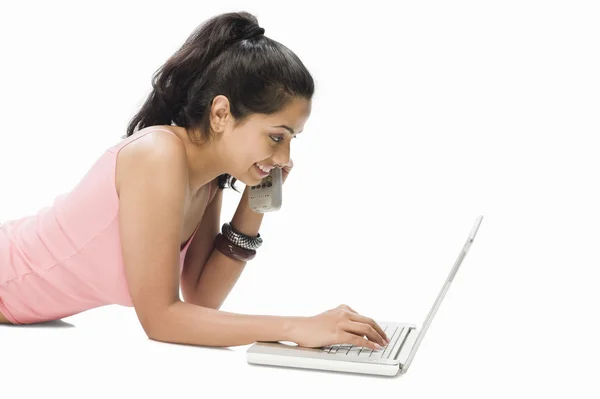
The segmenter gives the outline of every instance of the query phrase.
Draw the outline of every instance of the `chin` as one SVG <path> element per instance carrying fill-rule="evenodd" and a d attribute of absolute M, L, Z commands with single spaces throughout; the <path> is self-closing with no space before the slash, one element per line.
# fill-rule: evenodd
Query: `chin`
<path fill-rule="evenodd" d="M 237 176 L 233 176 L 236 180 L 242 183 L 247 186 L 253 186 L 259 184 L 262 180 L 262 178 L 257 177 L 250 173 L 245 173 L 245 174 Z"/>
<path fill-rule="evenodd" d="M 262 182 L 262 178 L 250 177 L 251 178 L 246 178 L 245 181 L 242 182 L 248 186 L 254 186 L 259 184 Z"/>

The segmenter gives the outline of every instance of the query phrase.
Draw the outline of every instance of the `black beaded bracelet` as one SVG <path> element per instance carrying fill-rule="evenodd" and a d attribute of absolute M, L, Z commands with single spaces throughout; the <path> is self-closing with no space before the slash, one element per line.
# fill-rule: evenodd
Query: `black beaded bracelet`
<path fill-rule="evenodd" d="M 233 244 L 245 249 L 251 250 L 255 250 L 259 248 L 262 244 L 263 240 L 259 234 L 255 237 L 248 236 L 238 231 L 229 223 L 224 223 L 221 230 L 222 234 Z"/>

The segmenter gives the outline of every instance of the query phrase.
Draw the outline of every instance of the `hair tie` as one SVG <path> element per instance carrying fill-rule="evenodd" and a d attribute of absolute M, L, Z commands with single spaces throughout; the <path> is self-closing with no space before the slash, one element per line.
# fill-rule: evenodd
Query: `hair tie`
<path fill-rule="evenodd" d="M 250 28 L 249 32 L 245 35 L 244 39 L 248 40 L 253 38 L 264 34 L 265 33 L 265 29 L 259 26 L 255 26 L 255 27 Z"/>

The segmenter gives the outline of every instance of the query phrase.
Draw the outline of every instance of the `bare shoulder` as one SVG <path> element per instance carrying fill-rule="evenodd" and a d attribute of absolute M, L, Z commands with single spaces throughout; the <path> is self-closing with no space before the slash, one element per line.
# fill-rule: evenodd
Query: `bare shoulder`
<path fill-rule="evenodd" d="M 121 149 L 117 157 L 115 183 L 118 196 L 120 197 L 122 185 L 129 181 L 153 177 L 152 176 L 154 168 L 168 172 L 177 173 L 172 178 L 183 177 L 187 177 L 187 173 L 181 174 L 187 170 L 186 153 L 184 144 L 178 137 L 162 130 L 156 130 L 145 135 L 133 141 Z"/>

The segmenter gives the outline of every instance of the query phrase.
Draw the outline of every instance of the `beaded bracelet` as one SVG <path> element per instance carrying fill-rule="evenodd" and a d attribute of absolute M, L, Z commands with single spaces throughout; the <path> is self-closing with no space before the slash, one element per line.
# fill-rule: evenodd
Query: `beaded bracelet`
<path fill-rule="evenodd" d="M 253 237 L 242 233 L 235 229 L 231 223 L 224 223 L 221 229 L 221 233 L 233 244 L 248 250 L 256 250 L 263 244 L 263 240 L 259 233 L 258 235 Z"/>
<path fill-rule="evenodd" d="M 231 242 L 220 232 L 215 238 L 214 245 L 215 248 L 225 255 L 233 259 L 246 262 L 253 259 L 256 255 L 256 251 L 243 248 L 236 245 Z"/>

